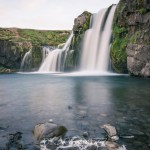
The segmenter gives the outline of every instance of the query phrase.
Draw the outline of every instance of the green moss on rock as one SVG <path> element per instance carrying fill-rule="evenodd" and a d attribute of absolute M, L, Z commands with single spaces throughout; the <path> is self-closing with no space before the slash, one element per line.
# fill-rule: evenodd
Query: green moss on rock
<path fill-rule="evenodd" d="M 32 52 L 32 68 L 36 68 L 34 69 L 39 68 L 40 65 L 42 61 L 41 48 L 42 47 L 37 46 L 35 47 L 33 47 Z"/>
<path fill-rule="evenodd" d="M 126 70 L 127 66 L 126 67 L 127 58 L 126 51 L 125 51 L 127 44 L 127 33 L 126 35 L 127 31 L 126 28 L 122 27 L 118 27 L 117 25 L 115 26 L 114 26 L 113 30 L 114 40 L 112 44 L 111 50 L 111 54 L 112 64 L 114 70 L 119 73 L 127 72 L 127 68 Z"/>
<path fill-rule="evenodd" d="M 131 1 L 127 0 L 120 0 L 119 4 L 117 6 L 114 17 L 113 26 L 113 39 L 111 51 L 112 64 L 113 68 L 116 72 L 123 73 L 128 71 L 129 73 L 130 74 L 138 76 L 145 76 L 144 74 L 145 66 L 149 63 L 150 59 L 150 54 L 149 50 L 150 44 L 150 5 L 148 0 L 135 0 Z"/>

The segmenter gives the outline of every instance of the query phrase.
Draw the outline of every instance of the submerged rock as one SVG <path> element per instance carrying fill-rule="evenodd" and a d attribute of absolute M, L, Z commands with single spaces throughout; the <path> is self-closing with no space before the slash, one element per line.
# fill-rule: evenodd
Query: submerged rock
<path fill-rule="evenodd" d="M 108 149 L 109 150 L 115 150 L 119 148 L 119 145 L 118 144 L 114 142 L 106 141 L 105 144 Z"/>
<path fill-rule="evenodd" d="M 9 134 L 8 140 L 8 144 L 7 142 L 4 149 L 7 150 L 24 150 L 24 147 L 21 140 L 22 138 L 22 133 L 21 132 L 17 132 L 13 134 L 11 134 L 13 133 Z"/>
<path fill-rule="evenodd" d="M 87 117 L 88 116 L 87 111 L 83 110 L 81 110 L 77 113 L 78 117 L 83 118 Z"/>
<path fill-rule="evenodd" d="M 67 130 L 64 126 L 60 126 L 54 123 L 48 122 L 40 124 L 39 124 L 35 126 L 33 133 L 34 133 L 34 136 L 38 142 L 39 141 L 42 140 L 44 138 L 49 138 L 56 137 L 64 135 L 67 131 Z"/>
<path fill-rule="evenodd" d="M 89 134 L 88 132 L 85 132 L 81 135 L 85 138 L 88 138 Z"/>

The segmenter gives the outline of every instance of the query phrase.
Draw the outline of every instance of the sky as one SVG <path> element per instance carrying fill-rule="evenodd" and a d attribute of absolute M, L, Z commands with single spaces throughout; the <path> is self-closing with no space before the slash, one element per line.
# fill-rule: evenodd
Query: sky
<path fill-rule="evenodd" d="M 74 22 L 74 19 L 78 16 L 84 11 L 88 11 L 92 13 L 94 13 L 98 12 L 101 8 L 105 8 L 110 6 L 112 4 L 116 4 L 120 1 L 118 0 L 0 0 L 0 27 L 8 27 L 29 28 L 33 29 L 50 30 L 71 30 Z"/>

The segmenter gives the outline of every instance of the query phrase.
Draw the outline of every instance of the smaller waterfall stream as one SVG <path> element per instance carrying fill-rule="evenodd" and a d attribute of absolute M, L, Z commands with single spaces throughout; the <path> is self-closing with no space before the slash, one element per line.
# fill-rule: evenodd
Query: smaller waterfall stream
<path fill-rule="evenodd" d="M 38 72 L 59 72 L 64 70 L 64 66 L 67 53 L 67 52 L 69 49 L 73 35 L 73 32 L 72 32 L 69 37 L 64 46 L 62 49 L 55 49 L 49 52 L 48 56 L 46 58 L 40 67 Z"/>
<path fill-rule="evenodd" d="M 26 71 L 30 71 L 28 70 L 31 69 L 32 55 L 32 49 L 31 49 L 27 52 L 26 52 L 22 60 L 20 68 L 20 72 Z"/>

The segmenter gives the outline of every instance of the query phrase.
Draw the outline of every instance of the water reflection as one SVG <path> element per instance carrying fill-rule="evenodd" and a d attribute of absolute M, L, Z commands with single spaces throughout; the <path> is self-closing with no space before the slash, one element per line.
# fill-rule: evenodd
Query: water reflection
<path fill-rule="evenodd" d="M 4 75 L 0 76 L 0 127 L 4 127 L 8 126 L 8 129 L 4 132 L 0 132 L 0 144 L 2 144 L 4 140 L 3 136 L 7 136 L 8 133 L 18 131 L 18 130 L 23 132 L 25 136 L 25 142 L 30 142 L 33 140 L 31 131 L 36 124 L 40 122 L 44 122 L 52 118 L 57 123 L 65 125 L 69 130 L 68 135 L 81 135 L 84 131 L 88 131 L 91 137 L 101 137 L 104 133 L 100 126 L 109 123 L 116 126 L 121 134 L 128 133 L 134 133 L 138 131 L 145 134 L 150 131 L 149 122 L 150 124 L 150 103 L 149 99 L 150 95 L 150 84 L 149 79 L 141 79 L 125 77 L 65 77 L 50 75 L 17 75 Z"/>
<path fill-rule="evenodd" d="M 78 77 L 80 78 L 70 78 L 69 80 L 70 84 L 74 86 L 71 90 L 71 99 L 73 100 L 72 109 L 70 112 L 73 113 L 74 118 L 70 118 L 74 121 L 75 126 L 73 127 L 80 132 L 78 133 L 81 134 L 85 131 L 89 131 L 91 136 L 94 136 L 99 135 L 100 137 L 100 133 L 103 133 L 101 129 L 100 130 L 100 125 L 105 124 L 103 123 L 108 123 L 107 119 L 105 117 L 112 112 L 113 108 L 113 104 L 111 101 L 111 92 L 107 85 L 105 84 L 109 81 L 103 79 L 102 83 L 98 77 L 93 78 L 85 77 L 87 78 Z M 70 134 L 78 134 L 76 133 L 70 132 Z"/>

